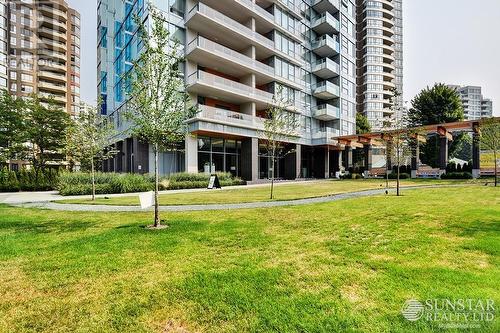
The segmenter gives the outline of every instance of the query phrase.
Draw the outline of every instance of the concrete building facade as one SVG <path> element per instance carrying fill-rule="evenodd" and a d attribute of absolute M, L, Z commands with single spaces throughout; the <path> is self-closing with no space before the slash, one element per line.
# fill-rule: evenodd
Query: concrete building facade
<path fill-rule="evenodd" d="M 493 105 L 491 100 L 483 97 L 482 92 L 482 88 L 479 86 L 470 86 L 448 85 L 449 87 L 454 89 L 457 91 L 461 98 L 464 110 L 464 116 L 465 120 L 474 120 L 491 117 L 493 116 Z"/>
<path fill-rule="evenodd" d="M 80 14 L 72 8 L 63 0 L 36 0 L 32 1 L 3 1 L 0 5 L 0 33 L 1 37 L 0 54 L 0 87 L 8 89 L 12 95 L 25 96 L 35 93 L 45 102 L 51 97 L 57 105 L 73 115 L 76 111 L 80 102 Z"/>
<path fill-rule="evenodd" d="M 331 177 L 340 168 L 341 155 L 334 137 L 355 134 L 357 79 L 356 54 L 356 5 L 354 0 L 163 0 L 152 3 L 162 11 L 168 23 L 168 30 L 183 43 L 186 58 L 184 72 L 187 90 L 193 103 L 201 110 L 189 123 L 189 134 L 179 151 L 164 152 L 160 159 L 160 171 L 164 174 L 181 171 L 210 173 L 224 170 L 251 182 L 268 178 L 273 167 L 277 177 L 286 179 Z M 121 75 L 132 68 L 132 61 L 141 48 L 132 19 L 132 14 L 137 13 L 150 25 L 145 0 L 99 0 L 98 5 L 98 91 L 103 101 L 102 113 L 108 115 L 121 131 L 130 126 L 123 120 L 123 111 L 127 106 Z M 297 115 L 300 125 L 300 136 L 283 143 L 283 155 L 273 166 L 259 137 L 266 109 L 271 102 L 279 84 L 289 100 L 288 111 Z M 105 170 L 123 172 L 149 172 L 152 167 L 152 153 L 148 145 L 124 134 L 118 137 L 115 144 L 120 153 L 104 165 Z"/>

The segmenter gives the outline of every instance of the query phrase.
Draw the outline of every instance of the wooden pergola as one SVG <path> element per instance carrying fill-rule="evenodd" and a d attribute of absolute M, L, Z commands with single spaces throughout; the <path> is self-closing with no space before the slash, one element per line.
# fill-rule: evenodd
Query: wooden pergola
<path fill-rule="evenodd" d="M 411 161 L 412 177 L 416 178 L 418 167 L 419 143 L 426 142 L 427 135 L 436 134 L 439 136 L 440 144 L 440 153 L 439 164 L 440 174 L 446 173 L 446 167 L 448 163 L 448 152 L 449 142 L 453 140 L 453 132 L 469 132 L 473 133 L 472 161 L 473 167 L 473 177 L 479 177 L 480 171 L 480 155 L 479 136 L 481 124 L 481 120 L 471 120 L 469 121 L 464 121 L 422 126 L 404 129 L 381 131 L 355 135 L 341 136 L 332 138 L 333 141 L 338 143 L 333 147 L 342 154 L 342 160 L 346 169 L 352 167 L 352 150 L 357 148 L 364 149 L 365 154 L 365 167 L 370 174 L 372 167 L 372 151 L 373 147 L 387 147 L 392 137 L 403 131 L 415 138 Z M 500 116 L 496 118 L 500 120 Z"/>

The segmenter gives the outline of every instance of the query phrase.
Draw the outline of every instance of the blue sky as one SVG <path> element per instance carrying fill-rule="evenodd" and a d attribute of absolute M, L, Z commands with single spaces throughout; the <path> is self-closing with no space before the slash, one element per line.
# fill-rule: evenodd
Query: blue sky
<path fill-rule="evenodd" d="M 500 116 L 500 45 L 499 41 L 500 25 L 500 0 L 403 0 L 404 22 L 404 98 L 409 101 L 423 88 L 436 82 L 465 85 L 482 85 L 485 97 L 492 98 L 494 103 L 494 113 Z M 68 0 L 69 4 L 80 12 L 82 17 L 82 49 L 81 90 L 82 100 L 92 104 L 96 101 L 96 0 Z"/>

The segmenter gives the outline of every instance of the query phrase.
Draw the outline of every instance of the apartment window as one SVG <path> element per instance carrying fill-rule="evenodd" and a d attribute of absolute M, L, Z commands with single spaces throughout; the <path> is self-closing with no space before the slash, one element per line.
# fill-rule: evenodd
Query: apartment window
<path fill-rule="evenodd" d="M 21 85 L 21 91 L 25 93 L 32 93 L 33 91 L 33 87 L 28 85 Z"/>
<path fill-rule="evenodd" d="M 13 91 L 17 91 L 17 84 L 16 83 L 12 83 L 10 88 L 12 92 Z"/>
<path fill-rule="evenodd" d="M 6 88 L 7 86 L 7 79 L 3 78 L 0 78 L 0 86 Z"/>
<path fill-rule="evenodd" d="M 17 72 L 10 72 L 10 79 L 12 80 L 16 80 L 17 78 Z"/>
<path fill-rule="evenodd" d="M 16 37 L 11 37 L 10 39 L 10 43 L 12 46 L 16 46 L 17 45 L 17 41 Z"/>
<path fill-rule="evenodd" d="M 33 76 L 29 74 L 26 74 L 22 73 L 21 76 L 21 80 L 25 82 L 33 82 Z"/>

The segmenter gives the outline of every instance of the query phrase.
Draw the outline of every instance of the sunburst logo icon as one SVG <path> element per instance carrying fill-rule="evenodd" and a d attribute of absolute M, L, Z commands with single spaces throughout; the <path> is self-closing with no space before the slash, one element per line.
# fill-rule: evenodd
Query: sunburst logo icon
<path fill-rule="evenodd" d="M 424 312 L 424 307 L 422 303 L 417 300 L 407 300 L 404 304 L 402 308 L 401 312 L 404 318 L 408 320 L 413 322 L 418 320 L 423 316 Z"/>

